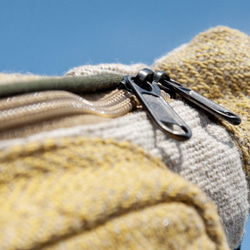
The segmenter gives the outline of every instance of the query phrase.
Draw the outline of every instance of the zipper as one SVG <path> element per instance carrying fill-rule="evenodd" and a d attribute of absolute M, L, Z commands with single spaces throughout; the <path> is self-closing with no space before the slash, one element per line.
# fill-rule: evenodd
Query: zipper
<path fill-rule="evenodd" d="M 160 87 L 152 81 L 153 72 L 147 69 L 145 69 L 138 73 L 137 77 L 125 76 L 122 82 L 127 90 L 135 94 L 137 98 L 155 123 L 162 131 L 172 138 L 176 140 L 182 141 L 186 140 L 190 138 L 192 134 L 191 130 L 189 127 L 172 108 L 164 98 L 162 97 Z M 146 76 L 142 78 L 141 75 L 145 75 Z"/>
<path fill-rule="evenodd" d="M 13 129 L 32 124 L 38 124 L 43 121 L 63 117 L 82 114 L 89 114 L 113 118 L 125 115 L 135 109 L 141 107 L 148 113 L 155 125 L 170 137 L 176 140 L 183 141 L 187 140 L 191 137 L 192 133 L 191 129 L 173 109 L 168 102 L 169 98 L 174 98 L 178 95 L 200 108 L 221 119 L 223 119 L 235 125 L 240 124 L 240 118 L 228 110 L 193 91 L 184 87 L 179 82 L 172 80 L 164 71 L 158 71 L 154 72 L 149 69 L 141 69 L 136 76 L 125 75 L 122 80 L 120 75 L 114 75 L 112 80 L 108 83 L 115 87 L 119 84 L 118 88 L 102 98 L 96 101 L 90 101 L 73 92 L 91 89 L 91 78 L 93 88 L 97 89 L 103 86 L 106 88 L 105 82 L 109 76 L 102 77 L 102 75 L 91 77 L 80 77 L 77 80 L 65 78 L 61 85 L 57 84 L 62 80 L 58 79 L 50 84 L 47 78 L 46 83 L 42 82 L 29 84 L 25 83 L 26 88 L 22 91 L 30 92 L 35 89 L 44 90 L 48 85 L 48 89 L 69 89 L 72 91 L 59 90 L 41 91 L 19 95 L 12 95 L 20 92 L 21 88 L 19 83 L 17 89 L 11 86 L 12 91 L 6 86 L 2 85 L 4 90 L 1 96 L 10 95 L 11 96 L 0 99 L 0 132 Z"/>
<path fill-rule="evenodd" d="M 0 131 L 2 131 L 21 126 L 39 122 L 50 119 L 71 115 L 86 114 L 90 114 L 112 118 L 125 115 L 133 109 L 138 103 L 131 93 L 125 90 L 115 90 L 109 95 L 97 101 L 89 101 L 75 94 L 65 91 L 49 91 L 39 92 L 6 98 L 0 100 Z"/>
<path fill-rule="evenodd" d="M 171 79 L 164 71 L 158 71 L 154 72 L 146 68 L 139 71 L 136 77 L 128 76 L 124 76 L 122 83 L 125 88 L 135 94 L 138 99 L 154 122 L 162 131 L 175 140 L 184 141 L 189 139 L 192 135 L 191 129 L 187 125 L 171 107 L 163 97 L 162 99 L 161 89 L 168 93 L 172 98 L 176 98 L 177 94 L 190 103 L 216 117 L 227 121 L 234 125 L 238 125 L 241 123 L 241 119 L 237 115 L 190 89 L 186 88 L 176 81 Z"/>

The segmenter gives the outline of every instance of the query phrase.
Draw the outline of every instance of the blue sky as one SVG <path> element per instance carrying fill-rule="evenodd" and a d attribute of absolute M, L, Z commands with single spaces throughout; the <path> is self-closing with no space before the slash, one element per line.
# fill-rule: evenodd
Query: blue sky
<path fill-rule="evenodd" d="M 0 71 L 11 72 L 28 72 L 45 75 L 61 75 L 73 67 L 85 64 L 112 63 L 117 62 L 127 64 L 141 62 L 150 65 L 156 59 L 182 44 L 188 42 L 197 34 L 211 27 L 223 25 L 238 29 L 250 35 L 250 4 L 248 0 L 243 1 L 239 0 L 205 1 L 195 0 L 183 1 L 153 0 L 155 1 L 139 0 L 127 1 L 69 0 L 0 0 L 0 29 L 1 33 L 0 46 Z"/>
<path fill-rule="evenodd" d="M 145 1 L 137 0 L 129 1 L 109 0 L 105 1 L 91 0 L 82 1 L 78 0 L 0 0 L 0 72 L 15 72 L 45 75 L 62 75 L 73 67 L 86 64 L 111 63 L 121 63 L 128 64 L 140 62 L 150 65 L 158 58 L 184 43 L 188 42 L 197 34 L 215 26 L 222 25 L 237 29 L 250 35 L 250 0 L 212 0 L 208 1 L 194 0 L 173 1 L 163 0 Z M 250 248 L 250 227 L 250 223 L 248 222 L 242 250 Z"/>

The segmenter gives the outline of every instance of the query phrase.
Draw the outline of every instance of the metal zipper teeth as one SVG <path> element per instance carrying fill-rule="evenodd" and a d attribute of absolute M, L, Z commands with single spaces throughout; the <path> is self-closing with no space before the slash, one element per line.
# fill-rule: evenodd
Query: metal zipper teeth
<path fill-rule="evenodd" d="M 124 115 L 131 111 L 137 104 L 135 99 L 132 94 L 125 90 L 118 90 L 120 91 L 115 91 L 109 95 L 97 101 L 89 101 L 69 92 L 63 91 L 49 91 L 23 95 L 0 100 L 0 131 L 6 130 L 12 128 L 42 121 L 69 115 L 86 114 L 92 114 L 112 118 Z"/>

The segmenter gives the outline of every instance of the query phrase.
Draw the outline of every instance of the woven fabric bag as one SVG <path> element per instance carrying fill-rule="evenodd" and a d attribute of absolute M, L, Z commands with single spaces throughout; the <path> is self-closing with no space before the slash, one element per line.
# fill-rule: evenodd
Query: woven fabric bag
<path fill-rule="evenodd" d="M 242 238 L 249 207 L 248 203 L 249 137 L 249 71 L 247 67 L 250 63 L 249 49 L 250 42 L 249 37 L 238 31 L 223 27 L 218 27 L 200 34 L 188 44 L 184 45 L 167 55 L 155 61 L 150 69 L 166 71 L 171 77 L 242 116 L 242 124 L 236 127 L 224 122 L 219 122 L 201 111 L 180 100 L 171 100 L 170 104 L 192 130 L 192 138 L 184 143 L 173 140 L 157 129 L 144 110 L 140 109 L 118 118 L 103 118 L 90 115 L 77 115 L 60 118 L 53 121 L 10 130 L 0 133 L 1 183 L 1 213 L 0 218 L 1 238 L 0 243 L 1 249 L 129 249 L 228 249 L 238 247 Z M 119 64 L 103 64 L 94 66 L 83 66 L 72 69 L 63 77 L 54 78 L 13 74 L 0 74 L 0 85 L 9 86 L 15 89 L 24 84 L 35 86 L 37 81 L 42 87 L 53 82 L 59 84 L 84 78 L 96 75 L 102 78 L 103 74 L 134 75 L 147 65 L 139 64 L 126 66 Z M 91 99 L 98 99 L 100 94 L 91 94 Z M 103 92 L 101 86 L 98 92 Z"/>

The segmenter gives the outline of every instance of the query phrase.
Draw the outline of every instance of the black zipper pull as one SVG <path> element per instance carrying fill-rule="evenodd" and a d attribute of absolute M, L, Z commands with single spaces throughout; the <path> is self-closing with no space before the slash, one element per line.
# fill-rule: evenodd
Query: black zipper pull
<path fill-rule="evenodd" d="M 174 80 L 170 79 L 168 75 L 163 71 L 156 71 L 154 74 L 154 82 L 157 83 L 159 87 L 167 92 L 171 89 L 177 93 L 184 98 L 193 103 L 204 110 L 215 116 L 215 117 L 223 119 L 234 125 L 238 125 L 241 123 L 241 119 L 235 114 L 221 106 L 192 90 L 187 88 L 183 87 L 183 85 Z"/>
<path fill-rule="evenodd" d="M 160 129 L 173 139 L 177 140 L 182 141 L 186 140 L 190 138 L 192 134 L 191 129 L 187 125 L 178 115 L 161 95 L 161 91 L 158 85 L 153 82 L 153 78 L 154 74 L 151 70 L 147 69 L 143 69 L 138 73 L 136 77 L 128 76 L 124 76 L 122 83 L 128 91 L 134 93 L 137 98 Z"/>

